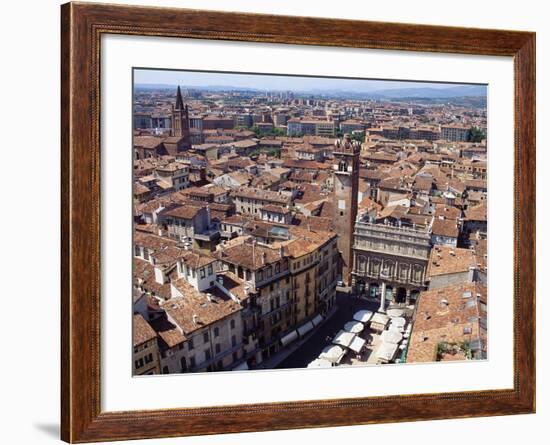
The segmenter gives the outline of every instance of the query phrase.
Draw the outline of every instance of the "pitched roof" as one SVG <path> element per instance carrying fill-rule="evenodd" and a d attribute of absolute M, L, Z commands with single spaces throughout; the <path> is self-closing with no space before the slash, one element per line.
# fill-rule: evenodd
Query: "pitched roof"
<path fill-rule="evenodd" d="M 133 319 L 133 345 L 136 346 L 140 345 L 157 337 L 156 333 L 144 318 L 141 314 L 134 314 Z"/>
<path fill-rule="evenodd" d="M 432 227 L 432 234 L 437 235 L 454 238 L 458 237 L 459 231 L 456 222 L 457 221 L 436 218 L 433 222 Z"/>
<path fill-rule="evenodd" d="M 407 362 L 423 362 L 456 358 L 465 359 L 463 355 L 449 357 L 445 354 L 438 357 L 438 345 L 445 343 L 461 346 L 466 342 L 472 346 L 472 340 L 479 340 L 478 345 L 482 350 L 486 350 L 486 325 L 487 315 L 485 310 L 487 299 L 487 288 L 479 283 L 461 283 L 461 284 L 425 291 L 420 294 L 417 305 L 415 318 L 411 334 L 407 356 Z"/>

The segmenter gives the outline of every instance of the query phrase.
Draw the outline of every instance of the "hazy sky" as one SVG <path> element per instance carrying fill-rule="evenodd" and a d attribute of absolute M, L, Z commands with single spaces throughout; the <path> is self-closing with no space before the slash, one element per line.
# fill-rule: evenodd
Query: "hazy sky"
<path fill-rule="evenodd" d="M 422 87 L 443 88 L 464 85 L 458 84 L 402 81 L 391 81 L 356 79 L 337 79 L 313 77 L 284 76 L 249 74 L 219 73 L 142 69 L 135 69 L 134 74 L 135 84 L 161 84 L 191 86 L 229 86 L 271 90 L 288 90 L 293 91 L 319 89 L 335 89 L 360 92 L 368 92 L 385 89 Z"/>

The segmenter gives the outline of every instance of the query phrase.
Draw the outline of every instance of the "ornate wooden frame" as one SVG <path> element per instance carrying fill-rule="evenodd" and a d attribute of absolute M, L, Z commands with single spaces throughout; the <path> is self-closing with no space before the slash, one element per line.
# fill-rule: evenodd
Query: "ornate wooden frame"
<path fill-rule="evenodd" d="M 314 18 L 109 5 L 68 3 L 62 6 L 61 34 L 62 86 L 61 94 L 62 128 L 61 190 L 62 327 L 61 437 L 68 442 L 83 442 L 301 428 L 418 420 L 531 413 L 535 412 L 535 34 L 527 32 L 397 24 Z M 328 400 L 126 412 L 102 412 L 100 406 L 100 172 L 99 116 L 100 112 L 100 37 L 104 33 L 281 43 L 508 56 L 514 57 L 515 77 L 515 149 L 514 330 L 514 389 Z"/>

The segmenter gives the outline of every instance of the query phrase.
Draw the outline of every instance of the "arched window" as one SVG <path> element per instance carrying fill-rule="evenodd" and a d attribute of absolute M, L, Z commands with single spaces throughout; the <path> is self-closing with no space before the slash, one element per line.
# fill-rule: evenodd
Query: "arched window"
<path fill-rule="evenodd" d="M 359 256 L 358 259 L 358 266 L 357 268 L 359 272 L 365 272 L 366 270 L 366 258 L 363 256 Z"/>

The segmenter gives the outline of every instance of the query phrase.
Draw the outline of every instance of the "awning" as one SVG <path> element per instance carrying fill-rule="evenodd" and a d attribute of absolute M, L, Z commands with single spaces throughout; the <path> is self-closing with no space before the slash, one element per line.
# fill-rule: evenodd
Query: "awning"
<path fill-rule="evenodd" d="M 332 363 L 329 361 L 325 359 L 321 358 L 317 358 L 311 362 L 307 365 L 307 368 L 328 368 L 332 367 Z"/>
<path fill-rule="evenodd" d="M 347 322 L 344 326 L 344 330 L 348 332 L 355 333 L 357 334 L 364 330 L 364 325 L 361 323 L 357 321 L 349 321 L 351 322 Z"/>
<path fill-rule="evenodd" d="M 340 330 L 333 340 L 332 343 L 345 347 L 349 347 L 349 346 L 352 342 L 356 336 L 356 334 Z"/>
<path fill-rule="evenodd" d="M 310 321 L 306 323 L 298 328 L 298 332 L 300 336 L 303 336 L 314 328 L 314 326 L 312 322 Z"/>
<path fill-rule="evenodd" d="M 357 336 L 352 342 L 349 347 L 349 349 L 353 350 L 355 352 L 359 353 L 363 347 L 366 342 L 366 340 L 361 338 Z"/>
<path fill-rule="evenodd" d="M 322 322 L 323 318 L 319 313 L 318 315 L 311 320 L 314 325 L 315 326 L 319 325 Z"/>
<path fill-rule="evenodd" d="M 242 363 L 236 367 L 232 369 L 233 371 L 248 370 L 249 368 L 247 364 L 247 362 L 244 362 Z"/>
<path fill-rule="evenodd" d="M 363 322 L 361 323 L 366 323 L 370 320 L 373 315 L 373 312 L 366 310 L 360 310 L 354 314 L 353 319 L 356 321 Z"/>
<path fill-rule="evenodd" d="M 285 346 L 290 343 L 294 341 L 298 338 L 298 332 L 295 330 L 292 331 L 283 337 L 280 340 L 283 346 Z"/>

